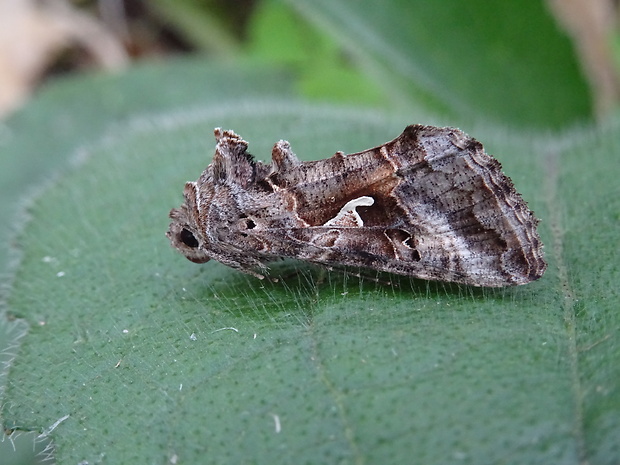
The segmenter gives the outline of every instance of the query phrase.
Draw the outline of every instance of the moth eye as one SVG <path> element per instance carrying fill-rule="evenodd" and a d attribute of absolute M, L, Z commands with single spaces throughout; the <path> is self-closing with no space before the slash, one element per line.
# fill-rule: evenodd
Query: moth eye
<path fill-rule="evenodd" d="M 180 233 L 179 237 L 181 241 L 182 242 L 189 247 L 194 248 L 198 247 L 199 245 L 198 241 L 197 240 L 193 234 L 188 230 L 184 228 Z"/>
<path fill-rule="evenodd" d="M 249 218 L 246 222 L 246 225 L 247 229 L 252 229 L 256 227 L 256 226 L 255 222 L 250 219 Z"/>

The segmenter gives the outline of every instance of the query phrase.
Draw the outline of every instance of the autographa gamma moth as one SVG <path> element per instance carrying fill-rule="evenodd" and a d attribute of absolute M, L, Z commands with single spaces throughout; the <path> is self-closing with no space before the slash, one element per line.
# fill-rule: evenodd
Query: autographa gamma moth
<path fill-rule="evenodd" d="M 202 263 L 212 259 L 259 278 L 266 269 L 266 263 L 285 256 L 327 266 L 338 265 L 361 267 L 427 279 L 493 287 L 525 284 L 541 277 L 546 267 L 536 226 L 538 221 L 502 171 L 500 163 L 485 152 L 481 144 L 458 129 L 411 125 L 397 138 L 380 146 L 349 155 L 339 152 L 325 160 L 301 162 L 292 151 L 287 141 L 280 141 L 273 147 L 271 164 L 256 161 L 247 151 L 247 142 L 233 132 L 214 129 L 217 143 L 213 160 L 197 181 L 185 183 L 185 203 L 170 212 L 171 223 L 167 235 L 173 245 L 192 262 Z"/>

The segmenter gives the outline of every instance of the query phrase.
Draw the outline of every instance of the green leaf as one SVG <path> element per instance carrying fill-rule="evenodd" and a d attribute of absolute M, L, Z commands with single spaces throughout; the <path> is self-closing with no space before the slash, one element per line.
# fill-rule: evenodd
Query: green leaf
<path fill-rule="evenodd" d="M 372 105 L 384 104 L 385 96 L 379 87 L 366 75 L 358 71 L 347 55 L 333 39 L 306 22 L 288 6 L 276 1 L 262 1 L 254 16 L 249 30 L 250 40 L 247 47 L 247 53 L 254 58 L 292 68 L 298 77 L 298 89 L 302 95 L 312 99 Z"/>
<path fill-rule="evenodd" d="M 202 60 L 136 69 L 117 77 L 98 76 L 57 83 L 2 129 L 0 167 L 0 267 L 9 261 L 8 244 L 19 243 L 21 263 L 3 276 L 3 290 L 13 283 L 9 300 L 0 306 L 0 415 L 7 434 L 0 441 L 1 460 L 31 464 L 36 454 L 47 461 L 53 436 L 59 463 L 335 463 L 570 463 L 609 464 L 620 462 L 620 368 L 617 249 L 620 214 L 616 164 L 620 127 L 617 121 L 599 130 L 582 130 L 545 137 L 494 126 L 489 120 L 542 127 L 557 126 L 588 115 L 587 94 L 568 45 L 537 2 L 519 4 L 386 2 L 380 6 L 336 0 L 294 3 L 299 15 L 309 20 L 296 37 L 288 8 L 280 25 L 288 36 L 309 39 L 317 54 L 298 62 L 306 95 L 379 95 L 370 78 L 385 90 L 384 106 L 406 109 L 406 113 L 306 105 L 291 98 L 291 80 L 254 63 L 215 66 Z M 257 281 L 214 262 L 197 267 L 170 249 L 164 236 L 169 209 L 180 204 L 183 181 L 196 179 L 212 157 L 214 125 L 233 128 L 250 141 L 251 152 L 266 160 L 275 141 L 286 137 L 302 159 L 323 158 L 339 150 L 354 152 L 393 138 L 410 122 L 438 123 L 425 106 L 454 116 L 440 124 L 460 126 L 494 152 L 539 217 L 550 267 L 541 281 L 517 289 L 485 290 L 380 275 L 376 281 L 289 261 L 271 267 L 279 282 Z M 17 239 L 13 234 L 25 221 L 16 215 L 21 199 L 35 187 L 40 191 L 29 212 L 33 219 Z M 328 33 L 320 34 L 311 24 L 323 26 Z M 361 72 L 347 64 L 351 56 Z"/>
<path fill-rule="evenodd" d="M 148 113 L 168 111 L 167 116 L 172 120 L 193 114 L 190 105 L 211 105 L 215 110 L 223 105 L 228 108 L 243 104 L 243 98 L 268 98 L 274 95 L 287 95 L 291 85 L 283 73 L 252 63 L 222 66 L 195 60 L 178 60 L 173 64 L 135 67 L 130 72 L 116 76 L 95 75 L 88 78 L 70 79 L 51 84 L 29 107 L 6 123 L 0 135 L 2 154 L 0 158 L 0 232 L 0 297 L 3 301 L 13 280 L 12 273 L 20 256 L 14 246 L 14 235 L 26 220 L 22 207 L 35 192 L 42 192 L 68 169 L 70 158 L 74 161 L 87 152 L 91 141 L 101 138 L 129 114 L 143 114 L 146 122 Z M 47 463 L 51 448 L 46 431 L 52 423 L 23 423 L 17 420 L 9 428 L 15 432 L 0 438 L 0 455 L 3 463 Z M 5 404 L 4 390 L 10 368 L 18 352 L 18 346 L 27 330 L 27 324 L 6 313 L 4 302 L 0 300 L 0 406 Z M 179 104 L 186 106 L 182 115 L 175 114 Z"/>
<path fill-rule="evenodd" d="M 67 169 L 67 161 L 90 143 L 111 125 L 136 113 L 147 114 L 181 106 L 201 103 L 222 104 L 242 104 L 244 98 L 267 98 L 279 95 L 291 95 L 291 84 L 285 74 L 271 67 L 267 68 L 254 63 L 237 63 L 233 65 L 215 65 L 202 59 L 174 60 L 166 65 L 156 64 L 134 67 L 130 72 L 120 75 L 95 75 L 87 79 L 83 78 L 60 80 L 47 86 L 46 90 L 23 111 L 13 116 L 0 133 L 0 146 L 3 152 L 0 161 L 0 273 L 5 273 L 9 258 L 7 245 L 11 236 L 22 221 L 16 216 L 21 200 Z"/>
<path fill-rule="evenodd" d="M 526 127 L 559 127 L 591 117 L 590 94 L 568 39 L 555 23 L 542 1 L 494 2 L 483 0 L 430 2 L 423 0 L 394 0 L 378 3 L 372 0 L 314 0 L 302 2 L 283 0 L 293 9 L 336 41 L 353 57 L 366 76 L 370 76 L 382 88 L 390 106 L 406 110 L 408 106 L 418 107 L 422 101 L 446 114 L 463 118 L 481 118 Z"/>
<path fill-rule="evenodd" d="M 550 222 L 555 226 L 553 233 L 553 253 L 561 258 L 557 263 L 562 300 L 560 304 L 564 319 L 572 370 L 575 412 L 575 431 L 582 447 L 582 463 L 611 464 L 620 462 L 620 380 L 620 317 L 618 310 L 620 270 L 618 263 L 618 244 L 620 240 L 620 189 L 618 185 L 617 153 L 620 148 L 620 126 L 616 119 L 612 124 L 600 130 L 587 133 L 569 133 L 546 147 L 547 169 L 550 179 L 547 190 Z"/>
<path fill-rule="evenodd" d="M 191 44 L 199 50 L 208 51 L 222 58 L 230 57 L 236 55 L 240 49 L 239 38 L 239 31 L 234 27 L 239 25 L 227 25 L 223 14 L 226 10 L 226 6 L 218 8 L 218 1 L 192 0 L 177 0 L 173 2 L 166 0 L 152 0 L 149 4 L 149 8 L 157 13 L 168 27 L 173 26 L 177 33 L 189 40 Z M 236 18 L 241 18 L 243 14 L 237 13 Z"/>
<path fill-rule="evenodd" d="M 250 278 L 215 262 L 197 267 L 169 248 L 165 236 L 168 209 L 180 204 L 183 181 L 196 178 L 211 158 L 214 142 L 206 128 L 232 127 L 250 142 L 250 149 L 258 158 L 269 159 L 271 144 L 285 136 L 301 159 L 322 158 L 340 150 L 351 152 L 381 143 L 397 135 L 408 121 L 400 117 L 271 99 L 134 117 L 88 146 L 86 161 L 37 200 L 30 211 L 33 218 L 18 241 L 25 251 L 8 305 L 12 313 L 31 323 L 31 331 L 12 370 L 2 412 L 6 425 L 50 425 L 69 415 L 55 430 L 58 463 L 105 460 L 111 463 L 183 462 L 188 463 L 407 463 L 414 457 L 421 463 L 612 463 L 619 458 L 620 409 L 617 293 L 618 269 L 614 261 L 619 215 L 616 177 L 609 167 L 617 152 L 618 126 L 602 134 L 579 133 L 567 138 L 540 139 L 483 125 L 464 127 L 502 161 L 506 171 L 540 217 L 550 268 L 543 280 L 520 288 L 485 290 L 380 275 L 378 282 L 289 261 L 272 267 L 277 283 Z"/>
<path fill-rule="evenodd" d="M 18 425 L 10 431 L 4 430 L 0 438 L 0 456 L 2 460 L 2 465 L 45 465 L 54 464 L 51 439 L 48 435 L 29 431 L 23 432 L 29 429 L 23 425 Z M 6 315 L 2 312 L 0 319 L 0 404 L 5 401 L 5 389 L 7 384 L 10 368 L 17 355 L 19 344 L 26 334 L 28 329 L 27 323 L 22 320 L 7 319 Z"/>
<path fill-rule="evenodd" d="M 53 446 L 50 438 L 46 435 L 33 432 L 24 432 L 16 430 L 9 435 L 5 434 L 0 440 L 0 455 L 3 465 L 52 465 L 56 463 L 53 452 Z"/>

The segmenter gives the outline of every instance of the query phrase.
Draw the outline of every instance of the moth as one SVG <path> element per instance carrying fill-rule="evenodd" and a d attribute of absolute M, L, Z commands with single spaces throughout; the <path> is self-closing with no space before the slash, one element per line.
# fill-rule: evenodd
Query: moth
<path fill-rule="evenodd" d="M 288 257 L 326 266 L 352 266 L 421 278 L 480 286 L 495 287 L 526 284 L 541 277 L 546 269 L 536 219 L 508 177 L 503 174 L 500 163 L 485 152 L 481 143 L 456 128 L 410 125 L 394 140 L 358 153 L 348 154 L 338 152 L 324 160 L 303 162 L 292 152 L 289 142 L 282 140 L 273 146 L 271 163 L 256 162 L 247 150 L 249 144 L 231 130 L 215 129 L 216 146 L 213 160 L 197 181 L 186 183 L 184 191 L 185 203 L 170 212 L 171 223 L 167 235 L 172 245 L 191 261 L 201 263 L 214 259 L 228 266 L 262 279 L 267 271 L 267 262 Z"/>

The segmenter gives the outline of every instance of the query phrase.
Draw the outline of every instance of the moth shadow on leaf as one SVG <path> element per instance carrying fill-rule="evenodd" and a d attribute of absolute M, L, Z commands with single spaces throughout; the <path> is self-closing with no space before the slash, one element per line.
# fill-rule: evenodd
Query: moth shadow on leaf
<path fill-rule="evenodd" d="M 317 291 L 330 291 L 334 294 L 355 296 L 355 291 L 366 296 L 374 292 L 377 296 L 388 295 L 396 295 L 413 299 L 443 297 L 448 296 L 481 299 L 498 297 L 502 298 L 514 288 L 487 288 L 456 283 L 428 280 L 358 267 L 336 266 L 327 268 L 323 266 L 304 263 L 292 260 L 284 260 L 276 266 L 271 266 L 270 280 L 272 284 L 276 285 L 290 286 L 291 282 L 302 277 L 306 278 L 305 284 L 311 283 L 315 286 Z"/>
<path fill-rule="evenodd" d="M 350 267 L 327 268 L 293 260 L 285 260 L 271 264 L 269 276 L 261 280 L 223 267 L 217 271 L 214 279 L 205 279 L 204 273 L 193 283 L 192 297 L 205 308 L 240 317 L 273 322 L 291 318 L 301 320 L 310 320 L 314 313 L 335 300 L 348 299 L 388 299 L 395 297 L 416 300 L 458 299 L 479 300 L 505 298 L 505 291 L 436 281 L 430 281 L 403 276 Z"/>

